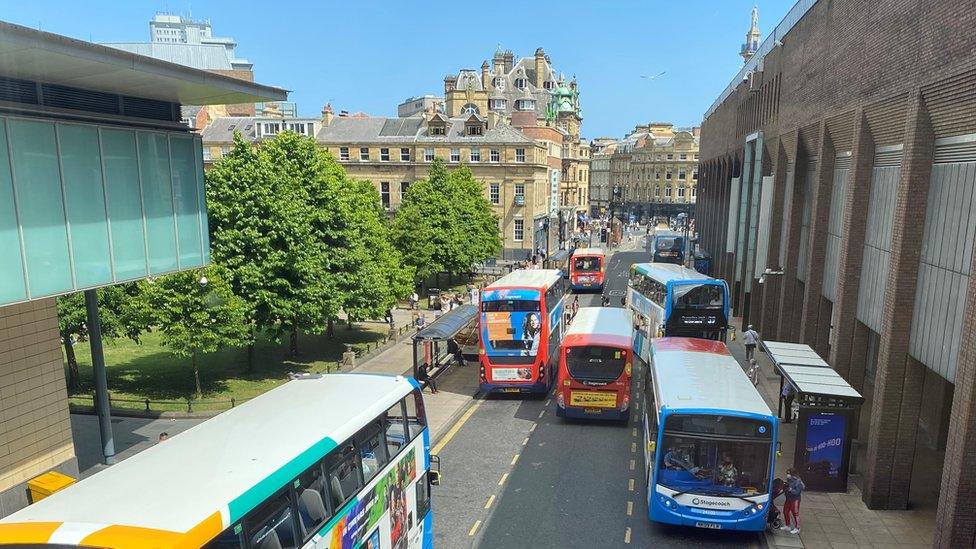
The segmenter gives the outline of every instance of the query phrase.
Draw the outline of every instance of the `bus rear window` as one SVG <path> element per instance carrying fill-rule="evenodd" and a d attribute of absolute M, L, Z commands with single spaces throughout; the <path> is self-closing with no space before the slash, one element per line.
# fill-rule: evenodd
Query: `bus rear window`
<path fill-rule="evenodd" d="M 676 238 L 664 238 L 660 237 L 656 239 L 655 244 L 656 249 L 662 251 L 666 250 L 670 250 L 674 248 L 680 248 L 680 239 Z"/>
<path fill-rule="evenodd" d="M 540 305 L 539 301 L 529 300 L 516 300 L 502 300 L 482 301 L 482 312 L 536 312 L 540 311 Z"/>
<path fill-rule="evenodd" d="M 584 272 L 595 271 L 599 271 L 601 267 L 601 258 L 597 257 L 577 257 L 579 258 L 574 258 L 573 267 L 575 271 Z"/>
<path fill-rule="evenodd" d="M 673 308 L 680 309 L 721 308 L 724 306 L 724 292 L 721 286 L 714 284 L 684 284 L 673 286 Z"/>
<path fill-rule="evenodd" d="M 598 382 L 611 382 L 619 378 L 625 366 L 626 360 L 626 351 L 617 348 L 593 346 L 585 347 L 570 347 L 566 349 L 566 366 L 571 377 L 579 381 Z"/>

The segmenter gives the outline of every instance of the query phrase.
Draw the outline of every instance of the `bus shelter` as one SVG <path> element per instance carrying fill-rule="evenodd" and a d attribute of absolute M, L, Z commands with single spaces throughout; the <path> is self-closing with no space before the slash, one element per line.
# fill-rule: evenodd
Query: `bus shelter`
<path fill-rule="evenodd" d="M 788 384 L 799 409 L 793 466 L 810 489 L 827 492 L 846 492 L 853 435 L 856 431 L 856 413 L 865 399 L 807 344 L 765 341 L 762 345 L 773 363 L 775 370 L 780 377 L 780 396 Z M 783 402 L 782 397 L 779 404 L 782 410 Z M 793 413 L 787 408 L 786 413 Z"/>
<path fill-rule="evenodd" d="M 446 312 L 429 325 L 419 331 L 412 337 L 413 345 L 413 376 L 417 377 L 420 365 L 426 362 L 431 366 L 430 376 L 434 377 L 451 364 L 459 349 L 466 355 L 470 351 L 464 347 L 470 347 L 471 342 L 463 337 L 469 335 L 477 323 L 478 309 L 477 305 L 465 304 Z M 477 345 L 476 337 L 473 345 Z"/>

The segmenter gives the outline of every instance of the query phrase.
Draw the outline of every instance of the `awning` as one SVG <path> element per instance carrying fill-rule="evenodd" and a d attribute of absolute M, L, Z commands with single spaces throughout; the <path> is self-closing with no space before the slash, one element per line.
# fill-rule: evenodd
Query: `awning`
<path fill-rule="evenodd" d="M 0 21 L 0 76 L 61 85 L 190 105 L 230 104 L 263 101 L 282 101 L 287 99 L 287 90 L 201 70 L 59 35 Z"/>
<path fill-rule="evenodd" d="M 773 363 L 778 374 L 796 390 L 800 405 L 823 408 L 846 408 L 863 403 L 864 399 L 853 387 L 811 348 L 807 345 L 794 343 L 763 341 L 762 345 Z"/>
<path fill-rule="evenodd" d="M 433 341 L 438 340 L 443 341 L 452 339 L 477 317 L 478 309 L 476 305 L 467 304 L 459 306 L 444 314 L 438 318 L 428 326 L 419 331 L 413 337 L 413 341 Z"/>

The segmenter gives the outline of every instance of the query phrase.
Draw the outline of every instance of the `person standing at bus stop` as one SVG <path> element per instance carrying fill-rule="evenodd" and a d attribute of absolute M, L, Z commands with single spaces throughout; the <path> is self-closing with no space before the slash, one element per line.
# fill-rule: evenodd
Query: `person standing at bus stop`
<path fill-rule="evenodd" d="M 743 334 L 743 341 L 746 351 L 746 359 L 748 360 L 752 359 L 759 340 L 759 334 L 754 330 L 752 325 L 750 324 L 747 329 Z"/>
<path fill-rule="evenodd" d="M 805 488 L 805 484 L 792 468 L 787 471 L 785 494 L 786 500 L 784 506 L 784 518 L 785 524 L 781 528 L 789 531 L 793 534 L 800 534 L 799 513 L 801 495 Z"/>

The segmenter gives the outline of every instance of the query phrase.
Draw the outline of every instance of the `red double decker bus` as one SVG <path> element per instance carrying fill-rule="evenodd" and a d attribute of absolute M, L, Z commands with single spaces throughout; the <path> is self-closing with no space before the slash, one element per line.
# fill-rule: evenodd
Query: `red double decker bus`
<path fill-rule="evenodd" d="M 609 419 L 626 421 L 629 417 L 631 380 L 632 374 L 632 316 L 628 310 L 621 308 L 597 307 L 586 307 L 579 310 L 568 329 L 561 345 L 556 394 L 557 416 L 564 417 Z"/>
<path fill-rule="evenodd" d="M 573 252 L 570 262 L 570 282 L 572 290 L 590 290 L 603 291 L 606 266 L 604 250 L 597 248 L 579 248 Z"/>
<path fill-rule="evenodd" d="M 480 390 L 486 394 L 494 392 L 547 394 L 552 386 L 563 328 L 562 314 L 565 291 L 564 280 L 560 271 L 541 269 L 515 270 L 483 289 L 480 298 Z"/>

